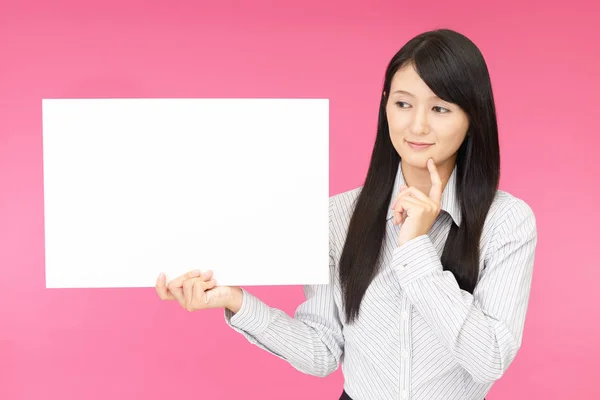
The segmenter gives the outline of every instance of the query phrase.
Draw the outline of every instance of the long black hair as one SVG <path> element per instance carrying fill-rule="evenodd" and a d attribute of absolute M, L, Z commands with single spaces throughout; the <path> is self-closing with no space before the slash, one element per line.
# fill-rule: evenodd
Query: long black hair
<path fill-rule="evenodd" d="M 446 242 L 441 260 L 444 269 L 453 273 L 461 289 L 472 293 L 477 282 L 479 273 L 479 243 L 486 217 L 497 190 L 500 176 L 500 157 L 496 113 L 489 73 L 483 55 L 472 41 L 460 33 L 445 28 L 423 33 L 411 39 L 394 55 L 387 66 L 379 109 L 377 133 L 369 167 L 364 184 L 357 199 L 340 260 L 339 274 L 342 288 L 346 317 L 350 323 L 358 317 L 362 298 L 379 268 L 381 249 L 386 230 L 386 217 L 391 199 L 394 181 L 399 167 L 400 157 L 391 143 L 386 114 L 386 109 L 392 78 L 397 71 L 405 65 L 412 64 L 421 78 L 439 98 L 459 106 L 469 116 L 469 127 L 464 141 L 458 151 L 456 162 L 456 191 L 461 209 L 461 220 L 460 227 L 453 223 Z"/>

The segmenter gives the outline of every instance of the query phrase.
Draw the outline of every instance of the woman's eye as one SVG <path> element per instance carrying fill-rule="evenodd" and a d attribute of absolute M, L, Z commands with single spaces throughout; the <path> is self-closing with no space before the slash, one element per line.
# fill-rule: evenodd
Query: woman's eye
<path fill-rule="evenodd" d="M 442 113 L 447 113 L 451 111 L 443 107 L 439 106 L 435 106 L 434 109 L 435 112 Z"/>
<path fill-rule="evenodd" d="M 396 104 L 397 105 L 401 108 L 407 108 L 411 106 L 407 103 L 402 101 L 397 101 Z"/>

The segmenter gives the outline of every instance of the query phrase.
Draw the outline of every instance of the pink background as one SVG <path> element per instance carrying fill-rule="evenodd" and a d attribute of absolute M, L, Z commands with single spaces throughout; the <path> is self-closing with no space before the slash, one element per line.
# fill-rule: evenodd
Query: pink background
<path fill-rule="evenodd" d="M 225 325 L 221 309 L 188 314 L 173 303 L 160 302 L 152 289 L 118 290 L 45 290 L 44 265 L 41 98 L 58 97 L 326 97 L 331 99 L 331 195 L 361 185 L 371 151 L 383 74 L 387 61 L 411 36 L 430 28 L 449 27 L 463 31 L 479 45 L 488 61 L 496 94 L 502 146 L 502 188 L 526 200 L 537 214 L 540 237 L 533 289 L 522 350 L 507 374 L 494 387 L 488 399 L 545 399 L 600 398 L 600 268 L 596 228 L 600 223 L 597 155 L 600 148 L 598 124 L 600 81 L 598 2 L 579 0 L 565 2 L 495 1 L 407 2 L 389 1 L 221 1 L 219 5 L 196 1 L 0 1 L 0 297 L 0 399 L 149 399 L 188 398 L 335 399 L 343 388 L 340 371 L 324 380 L 304 375 L 282 361 L 254 347 Z M 254 288 L 262 299 L 291 313 L 303 298 L 300 287 Z"/>

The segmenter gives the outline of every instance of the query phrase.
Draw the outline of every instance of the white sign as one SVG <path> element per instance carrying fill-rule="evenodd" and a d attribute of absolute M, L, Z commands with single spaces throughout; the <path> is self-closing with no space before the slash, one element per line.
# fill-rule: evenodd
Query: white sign
<path fill-rule="evenodd" d="M 153 287 L 160 272 L 165 272 L 168 280 L 195 269 L 212 270 L 219 285 L 295 285 L 328 283 L 329 246 L 328 242 L 329 152 L 329 103 L 327 99 L 44 99 L 42 103 L 45 211 L 46 288 Z"/>

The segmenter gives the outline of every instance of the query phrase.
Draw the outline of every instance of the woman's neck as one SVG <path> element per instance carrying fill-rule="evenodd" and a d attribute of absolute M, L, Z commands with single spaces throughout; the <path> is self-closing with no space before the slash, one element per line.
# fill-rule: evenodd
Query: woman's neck
<path fill-rule="evenodd" d="M 428 196 L 432 185 L 430 171 L 426 168 L 421 168 L 410 165 L 406 163 L 401 163 L 402 173 L 407 186 L 416 188 Z M 450 161 L 440 165 L 435 165 L 442 182 L 442 187 L 444 190 L 451 175 L 454 168 L 454 162 Z"/>

